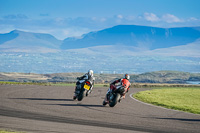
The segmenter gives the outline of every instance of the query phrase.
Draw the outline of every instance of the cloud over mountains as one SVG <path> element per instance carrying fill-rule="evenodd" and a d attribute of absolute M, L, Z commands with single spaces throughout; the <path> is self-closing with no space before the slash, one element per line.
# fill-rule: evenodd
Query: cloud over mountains
<path fill-rule="evenodd" d="M 24 31 L 42 33 L 48 33 L 53 35 L 57 38 L 59 39 L 63 39 L 67 37 L 81 36 L 83 34 L 93 31 L 101 30 L 110 27 L 117 25 L 123 24 L 126 25 L 142 25 L 158 27 L 172 27 L 199 26 L 200 20 L 200 19 L 194 17 L 186 18 L 181 18 L 172 14 L 169 13 L 160 15 L 150 12 L 146 12 L 142 14 L 137 16 L 138 15 L 126 15 L 118 14 L 114 16 L 110 17 L 78 17 L 72 18 L 68 17 L 60 17 L 52 18 L 50 14 L 44 13 L 39 14 L 40 18 L 34 19 L 29 16 L 25 14 L 11 14 L 4 16 L 0 18 L 0 23 L 1 33 L 6 33 L 16 29 Z"/>
<path fill-rule="evenodd" d="M 168 23 L 173 23 L 182 22 L 183 21 L 184 23 L 184 20 L 182 20 L 175 16 L 171 14 L 165 14 L 160 17 L 159 18 L 156 14 L 152 13 L 144 13 L 144 18 L 148 21 L 154 22 L 158 22 L 162 21 Z"/>

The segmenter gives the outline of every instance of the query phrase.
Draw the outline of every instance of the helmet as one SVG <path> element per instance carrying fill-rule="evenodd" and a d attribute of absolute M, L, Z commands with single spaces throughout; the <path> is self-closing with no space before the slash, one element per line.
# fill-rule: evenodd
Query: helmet
<path fill-rule="evenodd" d="M 88 73 L 90 76 L 93 76 L 93 70 L 89 70 Z"/>
<path fill-rule="evenodd" d="M 128 80 L 130 79 L 130 76 L 127 74 L 126 75 L 125 73 L 124 78 Z"/>

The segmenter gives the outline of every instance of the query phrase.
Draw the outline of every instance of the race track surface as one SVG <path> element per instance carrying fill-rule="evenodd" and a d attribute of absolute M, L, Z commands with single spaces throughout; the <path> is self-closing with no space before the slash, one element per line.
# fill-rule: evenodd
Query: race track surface
<path fill-rule="evenodd" d="M 83 101 L 73 101 L 72 98 L 74 90 L 74 87 L 49 86 L 23 85 L 0 85 L 0 129 L 10 129 L 18 131 L 23 131 L 33 133 L 100 133 L 104 132 L 115 133 L 117 132 L 136 133 L 152 132 L 157 133 L 200 133 L 200 115 L 171 110 L 153 106 L 142 103 L 135 100 L 130 97 L 129 94 L 144 90 L 140 88 L 131 88 L 128 95 L 122 101 L 112 108 L 108 106 L 102 106 L 102 102 L 108 89 L 103 87 L 94 88 L 93 92 L 88 97 L 84 97 Z"/>

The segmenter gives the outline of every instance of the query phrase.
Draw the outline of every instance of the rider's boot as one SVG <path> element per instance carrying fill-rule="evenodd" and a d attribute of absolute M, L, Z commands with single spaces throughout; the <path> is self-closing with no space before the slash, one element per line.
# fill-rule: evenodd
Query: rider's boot
<path fill-rule="evenodd" d="M 76 93 L 77 89 L 77 85 L 75 88 L 73 99 L 74 100 L 76 100 L 77 96 L 77 91 Z"/>
<path fill-rule="evenodd" d="M 107 94 L 103 102 L 103 104 L 104 106 L 109 103 L 108 99 L 107 98 Z"/>
<path fill-rule="evenodd" d="M 88 96 L 89 92 L 91 95 L 92 89 L 93 88 L 89 88 L 91 89 L 86 92 L 86 96 Z"/>
<path fill-rule="evenodd" d="M 89 93 L 91 93 L 93 89 L 93 88 L 92 86 L 88 92 Z"/>
<path fill-rule="evenodd" d="M 120 102 L 121 102 L 121 98 L 117 101 Z"/>
<path fill-rule="evenodd" d="M 77 97 L 76 94 L 74 94 L 73 99 L 74 100 L 76 100 Z"/>
<path fill-rule="evenodd" d="M 88 95 L 89 91 L 86 92 L 86 98 Z"/>
<path fill-rule="evenodd" d="M 109 99 L 108 101 L 110 94 L 111 93 L 107 93 L 105 98 L 103 102 L 105 104 L 109 103 Z"/>

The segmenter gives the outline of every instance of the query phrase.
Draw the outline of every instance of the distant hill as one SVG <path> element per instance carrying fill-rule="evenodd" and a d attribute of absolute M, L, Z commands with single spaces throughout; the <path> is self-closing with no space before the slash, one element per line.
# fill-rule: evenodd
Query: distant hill
<path fill-rule="evenodd" d="M 89 33 L 82 36 L 83 37 L 79 39 L 73 38 L 66 38 L 63 42 L 61 46 L 61 49 L 77 49 L 90 47 L 108 45 L 113 45 L 117 46 L 118 45 L 129 46 L 137 48 L 141 48 L 144 50 L 151 50 L 163 48 L 167 48 L 177 46 L 185 45 L 193 42 L 200 38 L 200 27 L 192 27 L 170 28 L 161 28 L 144 26 L 128 25 L 120 25 L 110 28 L 99 31 Z"/>
<path fill-rule="evenodd" d="M 17 30 L 15 30 L 5 34 L 0 34 L 0 48 L 2 51 L 23 52 L 44 52 L 55 51 L 56 48 L 58 50 L 62 42 L 63 41 L 58 40 L 54 37 L 53 36 L 48 34 L 38 33 L 25 32 Z"/>
<path fill-rule="evenodd" d="M 173 71 L 157 71 L 155 72 L 149 72 L 131 76 L 131 79 L 136 82 L 147 83 L 186 83 L 186 81 L 200 81 L 200 73 L 191 73 L 187 72 Z"/>
<path fill-rule="evenodd" d="M 187 80 L 188 81 L 200 81 L 200 73 L 193 73 L 174 71 L 157 71 L 155 72 L 151 72 L 139 74 L 129 74 L 131 75 L 130 82 L 133 83 L 173 83 L 185 84 Z M 74 83 L 77 81 L 76 78 L 77 77 L 81 76 L 85 73 L 64 73 L 44 74 L 24 73 L 4 73 L 0 72 L 0 81 L 6 81 L 25 82 L 61 82 Z M 110 83 L 116 79 L 121 78 L 123 78 L 123 74 L 94 74 L 96 80 L 94 81 L 97 83 Z"/>

